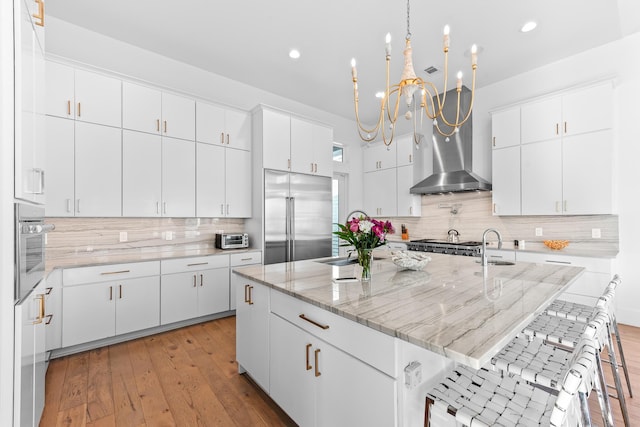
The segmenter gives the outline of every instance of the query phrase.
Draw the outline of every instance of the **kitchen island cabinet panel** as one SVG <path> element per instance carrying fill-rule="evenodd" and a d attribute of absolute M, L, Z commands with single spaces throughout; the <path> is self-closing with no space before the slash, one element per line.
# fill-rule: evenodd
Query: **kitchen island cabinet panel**
<path fill-rule="evenodd" d="M 162 172 L 161 168 L 162 162 L 162 142 L 160 136 L 135 131 L 123 130 L 122 158 L 123 172 L 122 181 L 123 217 L 157 217 L 161 216 L 160 204 L 162 199 Z"/>
<path fill-rule="evenodd" d="M 75 211 L 75 216 L 100 217 L 110 217 L 121 216 L 121 178 L 121 129 L 117 128 L 75 121 L 75 194 L 76 198 Z"/>
<path fill-rule="evenodd" d="M 249 280 L 238 275 L 234 274 L 234 280 L 236 288 L 236 358 L 241 372 L 247 371 L 254 380 L 265 392 L 269 393 L 270 387 L 270 343 L 269 310 L 270 304 L 269 289 L 265 286 Z"/>

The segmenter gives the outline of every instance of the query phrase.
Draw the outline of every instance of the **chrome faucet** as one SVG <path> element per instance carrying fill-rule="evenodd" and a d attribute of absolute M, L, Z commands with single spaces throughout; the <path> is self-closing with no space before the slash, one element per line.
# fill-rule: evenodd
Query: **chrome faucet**
<path fill-rule="evenodd" d="M 359 210 L 354 210 L 348 214 L 346 218 L 345 223 L 348 222 L 352 215 L 356 214 L 357 213 L 363 214 L 364 217 L 369 218 L 369 215 L 364 212 L 365 211 Z"/>
<path fill-rule="evenodd" d="M 482 260 L 481 262 L 483 267 L 487 266 L 488 264 L 487 256 L 486 251 L 486 242 L 487 234 L 491 232 L 495 233 L 498 238 L 498 249 L 502 249 L 502 239 L 501 235 L 498 230 L 493 228 L 490 228 L 485 230 L 482 236 L 482 245 L 481 252 Z"/>

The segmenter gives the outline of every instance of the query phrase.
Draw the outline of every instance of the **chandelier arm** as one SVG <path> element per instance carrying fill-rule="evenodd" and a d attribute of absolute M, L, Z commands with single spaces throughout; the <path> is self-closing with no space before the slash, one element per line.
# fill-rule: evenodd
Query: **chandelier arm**
<path fill-rule="evenodd" d="M 387 141 L 387 138 L 384 125 L 381 127 L 381 131 L 383 142 L 385 146 L 389 147 L 390 145 L 393 141 L 395 133 L 395 125 L 391 126 L 391 134 L 389 139 Z"/>
<path fill-rule="evenodd" d="M 424 88 L 425 92 L 424 99 L 425 104 L 426 104 L 425 113 L 428 118 L 432 120 L 438 117 L 440 112 L 435 106 L 433 98 L 437 95 L 437 89 L 432 82 L 425 82 L 426 86 Z M 430 111 L 426 102 L 426 98 L 428 94 L 429 98 L 429 101 L 431 105 L 431 109 Z M 427 86 L 431 86 L 436 95 L 433 95 L 431 91 Z M 431 111 L 432 109 L 433 113 L 429 112 Z"/>
<path fill-rule="evenodd" d="M 354 106 L 356 121 L 358 128 L 359 135 L 361 131 L 368 134 L 375 133 L 374 138 L 377 136 L 378 130 L 380 126 L 380 122 L 382 118 L 382 113 L 377 123 L 373 128 L 367 128 L 363 126 L 360 120 L 359 113 L 359 101 L 357 87 L 357 81 L 354 81 Z M 369 139 L 367 138 L 362 138 L 362 134 L 360 138 L 366 141 Z"/>
<path fill-rule="evenodd" d="M 443 136 L 448 137 L 452 136 L 455 132 L 455 129 L 457 128 L 451 128 L 453 129 L 449 132 L 448 133 L 443 131 L 442 130 L 440 127 L 440 123 L 438 122 L 437 121 L 434 125 L 435 128 L 439 134 Z"/>
<path fill-rule="evenodd" d="M 392 86 L 392 90 L 387 92 L 385 98 L 386 102 L 386 106 L 387 116 L 390 123 L 395 125 L 397 118 L 398 108 L 399 110 L 400 90 L 401 90 L 399 85 Z M 396 95 L 396 99 L 394 111 L 394 115 L 391 114 L 390 106 L 393 95 Z"/>
<path fill-rule="evenodd" d="M 448 84 L 448 49 L 444 49 L 444 56 L 445 59 L 444 64 L 444 78 L 443 95 L 441 100 L 437 89 L 434 88 L 436 93 L 436 97 L 438 105 L 438 111 L 442 111 L 443 108 L 446 101 L 447 88 Z"/>
<path fill-rule="evenodd" d="M 454 127 L 455 128 L 461 125 L 462 124 L 459 120 L 460 110 L 460 104 L 461 92 L 459 89 L 457 92 L 457 100 L 456 102 L 457 106 L 455 118 L 455 121 L 451 122 L 447 119 L 443 112 L 442 111 L 441 118 L 443 123 L 450 127 Z"/>

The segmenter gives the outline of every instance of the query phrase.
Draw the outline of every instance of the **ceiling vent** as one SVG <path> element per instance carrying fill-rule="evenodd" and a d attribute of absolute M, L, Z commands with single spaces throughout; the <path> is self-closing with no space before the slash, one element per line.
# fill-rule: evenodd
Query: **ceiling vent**
<path fill-rule="evenodd" d="M 424 71 L 428 74 L 430 75 L 438 72 L 439 71 L 436 67 L 432 66 L 430 66 L 424 69 Z"/>

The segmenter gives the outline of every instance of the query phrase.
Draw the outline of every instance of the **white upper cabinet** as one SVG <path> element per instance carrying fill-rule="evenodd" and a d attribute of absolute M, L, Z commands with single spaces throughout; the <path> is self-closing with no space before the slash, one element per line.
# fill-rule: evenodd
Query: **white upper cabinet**
<path fill-rule="evenodd" d="M 397 144 L 396 149 L 396 156 L 397 160 L 396 164 L 398 167 L 412 165 L 416 162 L 416 153 L 415 152 L 417 149 L 413 139 L 413 135 L 405 135 L 407 136 L 399 137 L 394 140 L 394 144 Z"/>
<path fill-rule="evenodd" d="M 520 107 L 516 107 L 498 112 L 492 114 L 492 145 L 494 149 L 497 149 L 516 145 L 520 145 Z"/>
<path fill-rule="evenodd" d="M 333 138 L 332 129 L 312 122 L 291 116 L 291 170 L 295 172 L 318 175 L 331 176 L 332 172 L 332 142 Z"/>
<path fill-rule="evenodd" d="M 123 99 L 122 106 L 123 112 L 122 125 L 124 129 L 134 130 L 151 133 L 160 134 L 161 130 L 161 118 L 162 114 L 161 107 L 161 92 L 158 90 L 124 81 L 123 83 L 122 94 Z"/>
<path fill-rule="evenodd" d="M 249 113 L 232 110 L 199 101 L 196 104 L 196 141 L 211 144 L 224 145 L 227 147 L 245 150 L 251 150 L 251 116 Z"/>
<path fill-rule="evenodd" d="M 162 215 L 170 217 L 191 217 L 195 216 L 195 181 L 196 171 L 195 156 L 195 142 L 163 137 L 162 144 Z"/>
<path fill-rule="evenodd" d="M 100 217 L 108 217 L 121 216 L 121 129 L 106 126 L 84 123 L 75 121 L 75 194 L 76 198 L 75 209 L 76 216 Z"/>
<path fill-rule="evenodd" d="M 197 191 L 196 198 L 196 216 L 201 217 L 225 217 L 225 148 L 221 146 L 212 145 L 201 143 L 197 143 L 196 152 L 196 187 Z"/>
<path fill-rule="evenodd" d="M 74 147 L 74 131 L 75 125 L 73 120 L 62 119 L 57 117 L 47 116 L 46 120 L 47 140 L 46 161 L 48 165 L 47 170 L 47 200 L 45 208 L 45 216 L 54 217 L 74 216 L 75 195 L 74 188 L 74 182 L 75 178 L 74 167 L 75 152 Z"/>
<path fill-rule="evenodd" d="M 561 136 L 562 101 L 560 97 L 554 97 L 552 98 L 526 104 L 521 107 L 521 143 L 523 144 L 557 138 Z"/>
<path fill-rule="evenodd" d="M 397 216 L 421 216 L 421 194 L 410 194 L 410 188 L 417 183 L 420 177 L 416 177 L 413 165 L 405 165 L 397 168 L 397 184 L 396 188 L 397 202 Z"/>
<path fill-rule="evenodd" d="M 601 84 L 568 94 L 563 97 L 563 135 L 568 136 L 612 128 L 613 126 L 613 95 L 612 84 L 609 82 Z"/>
<path fill-rule="evenodd" d="M 291 170 L 291 165 L 290 148 L 291 140 L 290 129 L 291 119 L 289 115 L 265 109 L 261 109 L 261 115 L 261 129 L 263 157 L 263 167 L 267 169 L 286 170 Z"/>
<path fill-rule="evenodd" d="M 365 172 L 369 172 L 384 169 L 396 167 L 397 163 L 396 155 L 397 145 L 395 142 L 388 146 L 382 143 L 369 144 L 363 151 L 363 155 L 364 163 L 363 167 Z"/>
<path fill-rule="evenodd" d="M 242 218 L 249 218 L 252 214 L 251 193 L 252 171 L 251 164 L 252 160 L 250 151 L 228 149 L 226 152 L 226 181 L 225 179 L 226 207 L 225 211 L 227 217 Z"/>
<path fill-rule="evenodd" d="M 520 145 L 492 150 L 492 157 L 493 172 L 492 181 L 493 214 L 498 215 L 521 215 L 521 172 L 520 167 L 521 149 Z"/>
<path fill-rule="evenodd" d="M 48 61 L 46 63 L 46 114 L 59 117 L 68 118 L 75 118 L 74 73 L 74 68 L 54 62 Z"/>
<path fill-rule="evenodd" d="M 554 215 L 562 213 L 562 146 L 558 140 L 550 140 L 531 144 L 522 145 L 521 149 L 522 199 L 522 215 Z"/>
<path fill-rule="evenodd" d="M 116 127 L 120 127 L 122 123 L 121 119 L 122 115 L 121 80 L 95 73 L 48 61 L 46 65 L 47 83 L 46 94 L 46 114 L 59 117 L 75 119 L 81 121 Z"/>
<path fill-rule="evenodd" d="M 122 95 L 122 124 L 123 128 L 194 141 L 195 137 L 195 100 L 163 92 L 152 88 L 128 82 L 123 82 Z"/>
<path fill-rule="evenodd" d="M 122 155 L 122 183 L 123 217 L 161 217 L 162 185 L 162 142 L 160 136 L 146 133 L 123 130 Z"/>
<path fill-rule="evenodd" d="M 110 126 L 121 127 L 122 108 L 121 89 L 121 80 L 82 70 L 75 70 L 75 116 L 76 120 L 92 123 L 102 124 Z"/>
<path fill-rule="evenodd" d="M 162 95 L 162 134 L 166 136 L 188 140 L 195 141 L 195 100 L 163 92 Z"/>

